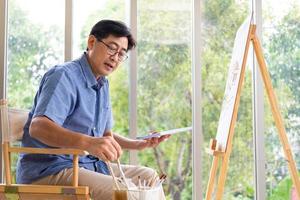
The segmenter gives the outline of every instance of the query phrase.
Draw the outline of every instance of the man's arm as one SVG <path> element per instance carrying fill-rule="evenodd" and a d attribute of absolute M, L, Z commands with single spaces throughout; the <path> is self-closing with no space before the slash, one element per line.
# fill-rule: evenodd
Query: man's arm
<path fill-rule="evenodd" d="M 114 133 L 113 134 L 113 135 L 115 139 L 119 144 L 122 148 L 132 150 L 141 150 L 147 148 L 155 147 L 161 143 L 163 141 L 169 138 L 171 136 L 169 135 L 165 135 L 158 138 L 153 138 L 145 140 L 140 140 L 127 138 L 118 134 Z M 105 135 L 111 135 L 111 131 L 109 131 L 104 134 Z"/>
<path fill-rule="evenodd" d="M 92 137 L 81 133 L 72 131 L 64 128 L 58 125 L 54 122 L 44 116 L 39 116 L 34 118 L 33 117 L 30 127 L 29 132 L 32 137 L 48 145 L 53 147 L 66 148 L 72 148 L 79 149 L 87 151 L 91 154 L 104 160 L 108 160 L 112 161 L 115 160 L 121 156 L 122 152 L 120 145 L 115 141 L 113 137 L 107 136 L 100 138 L 96 137 Z"/>

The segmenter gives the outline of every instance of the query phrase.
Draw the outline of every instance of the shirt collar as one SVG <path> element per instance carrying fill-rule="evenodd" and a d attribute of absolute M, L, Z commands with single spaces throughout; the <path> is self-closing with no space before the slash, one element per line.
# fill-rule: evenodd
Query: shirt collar
<path fill-rule="evenodd" d="M 101 77 L 101 78 L 97 80 L 94 75 L 91 68 L 90 64 L 88 62 L 86 52 L 83 52 L 85 53 L 81 56 L 80 61 L 81 66 L 84 76 L 86 80 L 87 86 L 88 87 L 98 88 L 98 89 L 102 87 L 103 85 L 107 80 L 105 77 Z"/>

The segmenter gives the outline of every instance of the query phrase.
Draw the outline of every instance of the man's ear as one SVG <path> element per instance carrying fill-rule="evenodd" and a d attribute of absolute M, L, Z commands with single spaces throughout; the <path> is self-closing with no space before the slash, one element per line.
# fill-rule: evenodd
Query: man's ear
<path fill-rule="evenodd" d="M 93 49 L 93 48 L 95 44 L 97 39 L 96 40 L 95 36 L 91 35 L 89 35 L 87 43 L 87 47 L 89 50 Z"/>

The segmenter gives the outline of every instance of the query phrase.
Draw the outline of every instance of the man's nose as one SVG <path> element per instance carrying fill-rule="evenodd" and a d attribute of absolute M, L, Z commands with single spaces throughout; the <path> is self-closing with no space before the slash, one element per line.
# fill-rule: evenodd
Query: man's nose
<path fill-rule="evenodd" d="M 111 55 L 111 59 L 115 60 L 113 61 L 118 61 L 119 57 L 119 52 L 117 52 L 113 55 Z"/>

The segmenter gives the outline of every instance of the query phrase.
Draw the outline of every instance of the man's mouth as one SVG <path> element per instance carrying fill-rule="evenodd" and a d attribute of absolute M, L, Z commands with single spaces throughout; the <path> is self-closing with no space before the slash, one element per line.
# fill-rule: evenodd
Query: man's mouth
<path fill-rule="evenodd" d="M 113 69 L 113 66 L 111 64 L 107 63 L 105 63 L 106 66 L 112 69 Z"/>

